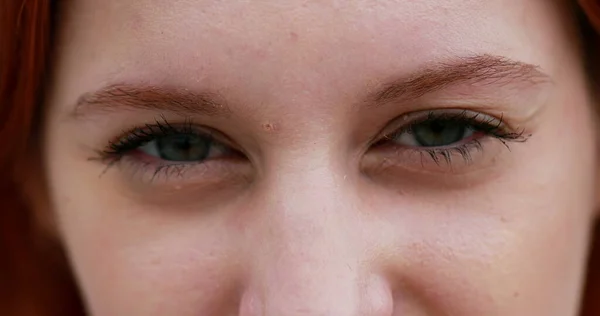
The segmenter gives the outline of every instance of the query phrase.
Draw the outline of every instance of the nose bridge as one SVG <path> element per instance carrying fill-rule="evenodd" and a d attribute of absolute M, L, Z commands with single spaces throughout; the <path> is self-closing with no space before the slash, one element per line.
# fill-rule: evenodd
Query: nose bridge
<path fill-rule="evenodd" d="M 326 234 L 320 228 L 298 233 L 290 233 L 280 239 L 264 258 L 263 272 L 261 276 L 262 298 L 264 309 L 263 315 L 357 315 L 357 303 L 360 297 L 359 291 L 360 275 L 356 256 L 337 241 L 339 237 Z"/>
<path fill-rule="evenodd" d="M 362 263 L 367 262 L 359 231 L 354 223 L 360 221 L 357 216 L 350 187 L 344 184 L 344 178 L 330 168 L 323 167 L 300 170 L 286 174 L 285 178 L 278 176 L 273 179 L 262 192 L 268 192 L 264 199 L 263 214 L 268 220 L 263 221 L 266 225 L 261 228 L 259 253 L 255 253 L 255 268 L 250 298 L 245 301 L 247 311 L 251 310 L 255 311 L 244 316 L 338 315 L 343 316 L 374 315 L 390 315 L 383 313 L 366 313 L 365 310 L 381 310 L 372 306 L 367 300 L 371 296 L 364 292 L 371 276 L 368 267 Z"/>

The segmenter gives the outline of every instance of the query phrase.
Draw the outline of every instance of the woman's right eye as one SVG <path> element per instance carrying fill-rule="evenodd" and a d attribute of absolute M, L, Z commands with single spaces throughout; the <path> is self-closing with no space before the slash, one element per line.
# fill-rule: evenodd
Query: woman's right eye
<path fill-rule="evenodd" d="M 214 141 L 211 137 L 193 134 L 173 134 L 171 135 L 160 136 L 138 147 L 138 151 L 147 155 L 169 162 L 201 162 L 208 159 L 217 157 L 226 153 L 226 148 L 222 145 Z"/>
<path fill-rule="evenodd" d="M 204 127 L 197 126 L 188 121 L 183 124 L 172 124 L 163 119 L 152 125 L 148 124 L 143 127 L 132 129 L 123 136 L 110 143 L 106 150 L 102 151 L 100 159 L 110 166 L 125 159 L 129 166 L 150 168 L 155 177 L 159 171 L 168 171 L 172 166 L 178 172 L 186 168 L 221 158 L 230 158 L 243 156 L 240 152 L 217 139 L 227 139 L 218 132 Z"/>

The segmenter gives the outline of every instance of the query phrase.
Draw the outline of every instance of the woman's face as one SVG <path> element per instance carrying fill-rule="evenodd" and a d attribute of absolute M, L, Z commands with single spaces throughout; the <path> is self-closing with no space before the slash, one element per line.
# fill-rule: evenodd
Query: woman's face
<path fill-rule="evenodd" d="M 44 160 L 52 210 L 91 315 L 103 316 L 136 315 L 350 316 L 489 315 L 576 315 L 590 228 L 595 207 L 596 155 L 594 120 L 573 19 L 563 1 L 531 0 L 445 1 L 355 0 L 349 1 L 79 0 L 64 9 L 44 128 Z"/>

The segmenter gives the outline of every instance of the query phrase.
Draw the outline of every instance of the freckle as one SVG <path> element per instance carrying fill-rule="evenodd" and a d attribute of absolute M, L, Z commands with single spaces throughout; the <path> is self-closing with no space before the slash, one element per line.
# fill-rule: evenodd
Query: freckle
<path fill-rule="evenodd" d="M 293 42 L 297 42 L 299 38 L 299 35 L 297 33 L 293 32 L 290 33 L 290 38 Z"/>
<path fill-rule="evenodd" d="M 518 297 L 520 296 L 520 293 L 518 292 L 514 292 L 513 297 L 517 298 Z"/>

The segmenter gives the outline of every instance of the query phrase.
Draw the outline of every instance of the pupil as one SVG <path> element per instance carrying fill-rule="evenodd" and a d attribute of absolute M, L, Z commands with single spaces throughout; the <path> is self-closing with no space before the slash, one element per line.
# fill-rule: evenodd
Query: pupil
<path fill-rule="evenodd" d="M 160 157 L 165 160 L 174 161 L 197 161 L 206 159 L 209 153 L 211 141 L 207 139 L 192 135 L 173 135 L 171 136 L 167 136 L 157 139 L 157 147 Z"/>
<path fill-rule="evenodd" d="M 413 127 L 413 133 L 419 145 L 425 147 L 432 147 L 447 146 L 458 142 L 462 140 L 466 131 L 466 125 L 461 123 L 446 121 L 436 121 L 432 122 L 420 124 Z"/>

